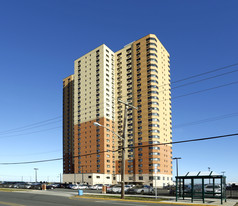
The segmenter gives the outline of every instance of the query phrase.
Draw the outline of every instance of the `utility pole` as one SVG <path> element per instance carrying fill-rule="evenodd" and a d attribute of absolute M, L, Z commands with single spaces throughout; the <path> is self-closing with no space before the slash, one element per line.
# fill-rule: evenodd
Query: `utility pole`
<path fill-rule="evenodd" d="M 37 174 L 38 168 L 34 168 L 35 172 L 35 182 L 37 182 Z"/>
<path fill-rule="evenodd" d="M 210 176 L 210 169 L 212 168 L 208 167 L 209 175 Z M 209 185 L 210 183 L 210 178 L 209 179 Z"/>
<path fill-rule="evenodd" d="M 179 172 L 178 174 L 178 160 L 183 158 L 180 157 L 176 157 L 171 159 L 176 160 L 176 174 L 177 172 L 176 176 L 178 176 Z"/>
<path fill-rule="evenodd" d="M 84 175 L 83 168 L 85 165 L 81 165 L 82 169 L 82 185 L 84 182 L 84 180 L 83 173 Z"/>
<path fill-rule="evenodd" d="M 157 178 L 158 164 L 156 164 L 154 165 L 155 169 L 154 168 L 155 175 L 155 197 L 157 200 L 157 183 L 156 185 Z"/>
<path fill-rule="evenodd" d="M 135 107 L 127 102 L 121 101 L 123 100 L 118 99 L 118 102 L 123 103 L 125 105 L 124 114 L 123 130 L 122 141 L 122 156 L 121 173 L 121 199 L 124 199 L 125 197 L 125 143 L 126 133 L 127 117 L 127 108 L 130 107 L 134 109 L 138 109 L 139 108 Z"/>
<path fill-rule="evenodd" d="M 60 184 L 61 182 L 61 172 L 60 174 Z"/>
<path fill-rule="evenodd" d="M 96 126 L 100 126 L 105 128 L 107 129 L 117 136 L 122 140 L 122 156 L 121 173 L 121 199 L 124 199 L 125 195 L 125 163 L 125 145 L 126 129 L 127 111 L 127 107 L 131 107 L 135 109 L 137 109 L 137 107 L 135 107 L 126 102 L 124 102 L 120 100 L 117 101 L 125 105 L 124 116 L 123 132 L 122 136 L 121 136 L 113 131 L 109 128 L 98 123 L 99 122 L 96 122 L 92 123 Z"/>

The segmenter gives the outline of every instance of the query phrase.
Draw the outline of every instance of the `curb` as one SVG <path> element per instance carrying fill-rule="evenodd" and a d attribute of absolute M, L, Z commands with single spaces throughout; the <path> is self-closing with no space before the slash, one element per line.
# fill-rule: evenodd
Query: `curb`
<path fill-rule="evenodd" d="M 170 202 L 158 201 L 160 202 L 151 201 L 135 200 L 130 200 L 120 199 L 108 198 L 104 199 L 106 198 L 102 198 L 96 197 L 98 198 L 92 197 L 86 197 L 75 195 L 77 196 L 71 197 L 69 198 L 72 199 L 91 199 L 108 200 L 114 201 L 131 202 L 138 202 L 143 203 L 147 202 L 145 203 L 161 204 L 183 205 L 201 206 L 219 206 L 215 204 L 202 204 L 192 203 L 188 203 L 180 202 L 182 203 L 174 202 Z"/>

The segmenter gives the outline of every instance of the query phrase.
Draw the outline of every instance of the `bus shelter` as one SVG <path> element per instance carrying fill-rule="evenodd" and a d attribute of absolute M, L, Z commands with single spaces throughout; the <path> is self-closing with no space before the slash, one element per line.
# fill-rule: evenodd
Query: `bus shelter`
<path fill-rule="evenodd" d="M 189 172 L 184 176 L 176 176 L 176 201 L 180 198 L 185 199 L 185 197 L 190 197 L 192 203 L 194 199 L 200 199 L 204 202 L 205 202 L 205 198 L 213 198 L 220 199 L 222 205 L 223 203 L 224 199 L 226 203 L 226 177 L 223 175 L 217 174 L 212 171 L 210 172 Z"/>

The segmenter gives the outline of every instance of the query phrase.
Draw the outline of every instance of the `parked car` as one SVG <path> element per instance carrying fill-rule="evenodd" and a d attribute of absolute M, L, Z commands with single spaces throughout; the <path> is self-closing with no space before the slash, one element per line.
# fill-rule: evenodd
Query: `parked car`
<path fill-rule="evenodd" d="M 88 189 L 92 190 L 90 189 L 92 189 L 94 185 L 88 185 Z"/>
<path fill-rule="evenodd" d="M 70 184 L 69 187 L 71 189 L 79 189 L 79 185 L 77 184 Z"/>
<path fill-rule="evenodd" d="M 48 184 L 47 186 L 46 184 L 46 189 L 54 189 L 54 186 L 52 184 Z"/>
<path fill-rule="evenodd" d="M 31 188 L 31 184 L 26 182 L 21 182 L 14 184 L 13 188 L 14 187 L 15 188 L 26 189 L 30 189 Z"/>
<path fill-rule="evenodd" d="M 61 188 L 61 185 L 57 183 L 54 183 L 50 185 L 53 186 L 55 188 Z"/>
<path fill-rule="evenodd" d="M 121 185 L 119 184 L 117 185 L 113 185 L 111 188 L 110 186 L 109 193 L 120 193 L 121 191 Z M 108 190 L 107 191 L 108 193 Z"/>
<path fill-rule="evenodd" d="M 31 189 L 35 189 L 40 190 L 41 188 L 41 183 L 39 183 L 35 182 L 37 183 L 32 183 L 31 185 Z"/>
<path fill-rule="evenodd" d="M 13 188 L 16 182 L 11 182 L 5 181 L 7 182 L 3 182 L 3 184 L 2 184 L 4 188 Z"/>
<path fill-rule="evenodd" d="M 91 185 L 90 189 L 95 190 L 97 190 L 102 189 L 103 185 L 104 184 L 96 184 L 92 186 Z"/>
<path fill-rule="evenodd" d="M 238 185 L 234 184 L 230 184 L 232 185 L 228 185 L 226 188 L 226 190 L 238 190 Z"/>
<path fill-rule="evenodd" d="M 119 184 L 115 185 L 107 186 L 107 193 L 121 193 L 121 184 Z M 125 185 L 124 190 L 126 194 L 128 190 L 132 188 L 133 188 L 134 185 Z"/>
<path fill-rule="evenodd" d="M 214 192 L 215 193 L 221 193 L 221 186 L 219 185 L 214 185 L 213 187 L 213 184 L 209 184 L 205 186 L 205 193 L 212 194 L 213 194 L 213 190 Z M 218 196 L 221 194 L 216 194 L 214 195 Z"/>
<path fill-rule="evenodd" d="M 88 185 L 83 184 L 79 184 L 81 185 L 78 185 L 78 189 L 88 189 Z"/>
<path fill-rule="evenodd" d="M 140 185 L 136 186 L 127 190 L 126 193 L 131 194 L 143 194 L 141 195 L 146 194 L 152 194 L 154 190 L 153 187 L 146 185 Z"/>

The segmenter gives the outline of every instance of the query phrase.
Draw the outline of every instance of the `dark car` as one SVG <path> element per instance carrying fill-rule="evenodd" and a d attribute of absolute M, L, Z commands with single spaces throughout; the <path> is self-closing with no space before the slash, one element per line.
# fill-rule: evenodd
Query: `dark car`
<path fill-rule="evenodd" d="M 41 183 L 32 183 L 31 185 L 31 189 L 35 189 L 40 190 L 41 188 Z"/>
<path fill-rule="evenodd" d="M 54 189 L 54 186 L 51 184 L 47 185 L 46 184 L 46 189 Z"/>
<path fill-rule="evenodd" d="M 238 185 L 234 184 L 230 185 L 225 188 L 228 190 L 238 190 Z"/>

